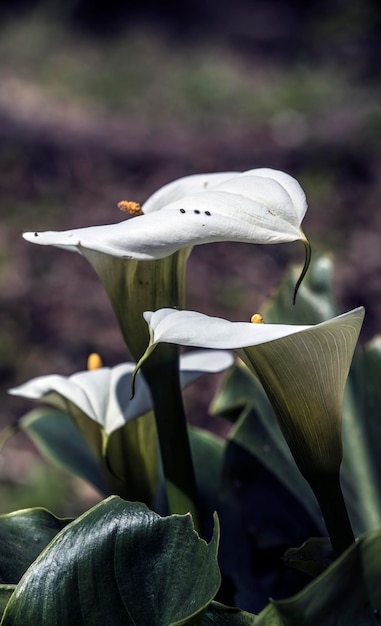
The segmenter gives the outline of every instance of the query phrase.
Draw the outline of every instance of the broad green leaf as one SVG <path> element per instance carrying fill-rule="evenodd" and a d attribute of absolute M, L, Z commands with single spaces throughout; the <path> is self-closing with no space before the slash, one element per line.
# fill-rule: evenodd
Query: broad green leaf
<path fill-rule="evenodd" d="M 45 509 L 39 508 L 18 511 L 0 516 L 0 584 L 17 584 L 28 568 L 50 542 L 67 524 L 69 520 L 58 519 Z"/>
<path fill-rule="evenodd" d="M 294 625 L 300 626 L 305 624 L 309 626 L 346 626 L 350 625 L 363 626 L 374 626 L 379 620 L 381 601 L 381 530 L 363 536 L 329 568 L 303 591 L 293 598 L 282 601 L 274 602 L 273 606 L 282 620 L 280 623 L 289 626 Z M 257 623 L 262 626 L 260 619 Z"/>
<path fill-rule="evenodd" d="M 2 626 L 22 626 L 29 624 L 91 625 L 136 626 L 159 626 L 195 624 L 217 592 L 220 582 L 220 575 L 217 563 L 218 527 L 216 527 L 209 545 L 196 534 L 190 515 L 161 517 L 139 503 L 129 503 L 112 496 L 99 504 L 70 524 L 60 532 L 24 575 L 4 612 Z"/>
<path fill-rule="evenodd" d="M 237 413 L 240 406 L 239 417 L 229 435 L 229 439 L 251 454 L 279 480 L 302 505 L 314 520 L 319 524 L 320 512 L 314 495 L 305 479 L 301 476 L 280 429 L 271 405 L 258 379 L 243 365 L 238 362 L 225 379 L 220 391 L 213 401 L 211 412 L 224 414 L 233 412 Z"/>
<path fill-rule="evenodd" d="M 283 559 L 284 554 L 289 547 L 299 545 L 309 537 L 318 535 L 321 531 L 317 522 L 309 516 L 302 503 L 279 480 L 276 475 L 254 456 L 233 440 L 229 442 L 226 450 L 223 473 L 223 486 L 218 510 L 221 526 L 221 542 L 219 554 L 219 561 L 223 580 L 230 582 L 230 588 L 222 587 L 223 592 L 231 590 L 231 597 L 222 594 L 218 598 L 226 604 L 239 606 L 254 613 L 261 611 L 268 601 L 269 597 L 284 598 L 296 593 L 310 581 L 310 577 L 287 566 Z"/>
<path fill-rule="evenodd" d="M 92 484 L 103 493 L 108 493 L 102 478 L 96 458 L 83 438 L 69 415 L 65 413 L 48 408 L 38 408 L 25 415 L 19 422 L 19 427 L 28 433 L 43 456 L 62 468 L 81 477 Z"/>
<path fill-rule="evenodd" d="M 357 535 L 370 530 L 375 530 L 381 527 L 381 458 L 380 449 L 381 423 L 380 419 L 381 409 L 381 388 L 380 384 L 381 368 L 381 343 L 379 337 L 375 337 L 371 342 L 358 349 L 349 378 L 349 382 L 344 400 L 343 429 L 343 444 L 344 454 L 342 470 L 342 477 L 343 487 L 353 525 Z"/>
<path fill-rule="evenodd" d="M 381 530 L 363 536 L 323 573 L 298 594 L 286 600 L 272 601 L 258 616 L 243 616 L 248 622 L 243 621 L 242 625 L 269 626 L 375 626 L 380 620 L 381 592 Z M 221 621 L 202 622 L 202 626 L 207 626 L 209 623 L 224 626 L 230 622 L 224 621 L 224 611 L 220 608 Z M 212 617 L 217 612 L 212 602 L 211 609 Z M 237 617 L 237 626 L 241 626 L 240 616 L 238 612 Z M 233 613 L 231 624 L 235 626 Z"/>

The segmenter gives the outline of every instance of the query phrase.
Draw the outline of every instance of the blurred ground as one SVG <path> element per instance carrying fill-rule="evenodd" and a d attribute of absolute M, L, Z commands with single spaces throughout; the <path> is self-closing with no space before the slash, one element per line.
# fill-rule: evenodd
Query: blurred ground
<path fill-rule="evenodd" d="M 21 240 L 21 231 L 62 229 L 122 220 L 116 206 L 120 199 L 142 201 L 159 186 L 179 176 L 199 172 L 272 167 L 282 169 L 298 178 L 306 191 L 310 207 L 304 225 L 316 251 L 329 250 L 336 258 L 335 288 L 342 312 L 361 303 L 367 307 L 364 339 L 381 330 L 381 219 L 380 72 L 380 11 L 376 2 L 364 0 L 313 2 L 251 1 L 180 3 L 138 3 L 101 3 L 52 1 L 2 3 L 0 11 L 0 299 L 0 375 L 3 424 L 13 421 L 31 406 L 6 395 L 6 389 L 33 376 L 48 373 L 68 374 L 85 367 L 88 352 L 99 351 L 108 366 L 127 358 L 108 300 L 90 267 L 81 258 L 55 249 L 34 247 Z M 264 247 L 233 244 L 216 244 L 195 249 L 189 265 L 188 307 L 234 319 L 248 319 L 271 294 L 287 263 L 304 258 L 301 244 Z"/>

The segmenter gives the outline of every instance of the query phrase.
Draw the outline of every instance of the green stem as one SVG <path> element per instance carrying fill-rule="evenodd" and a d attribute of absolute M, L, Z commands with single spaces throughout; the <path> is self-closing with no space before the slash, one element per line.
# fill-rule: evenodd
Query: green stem
<path fill-rule="evenodd" d="M 315 494 L 320 506 L 332 544 L 333 549 L 337 556 L 343 553 L 355 540 L 353 532 L 341 488 L 339 474 L 340 473 L 320 475 L 306 477 Z"/>
<path fill-rule="evenodd" d="M 183 403 L 179 375 L 179 367 L 178 346 L 161 343 L 141 365 L 142 372 L 150 388 L 153 404 L 166 486 L 169 509 L 170 513 L 183 514 L 191 512 L 196 528 L 198 525 L 198 497 L 194 470 L 187 429 L 186 418 Z"/>

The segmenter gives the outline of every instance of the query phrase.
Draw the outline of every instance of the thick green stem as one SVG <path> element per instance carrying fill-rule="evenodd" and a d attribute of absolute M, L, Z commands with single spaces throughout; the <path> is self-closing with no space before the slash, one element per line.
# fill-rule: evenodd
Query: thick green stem
<path fill-rule="evenodd" d="M 343 553 L 355 540 L 341 488 L 339 474 L 338 472 L 334 474 L 322 474 L 306 477 L 315 494 L 320 506 L 332 544 L 333 549 L 337 556 Z"/>
<path fill-rule="evenodd" d="M 198 500 L 196 482 L 187 430 L 187 426 L 180 384 L 178 358 L 178 346 L 161 343 L 141 365 L 142 372 L 150 388 L 154 409 L 157 429 L 170 513 L 183 514 L 191 512 L 194 519 L 195 526 L 198 527 Z"/>

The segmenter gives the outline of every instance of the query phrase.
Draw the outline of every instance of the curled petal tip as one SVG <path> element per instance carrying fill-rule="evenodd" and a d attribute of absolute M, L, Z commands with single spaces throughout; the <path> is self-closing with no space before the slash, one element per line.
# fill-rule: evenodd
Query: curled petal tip
<path fill-rule="evenodd" d="M 293 307 L 296 302 L 296 297 L 300 286 L 308 270 L 311 260 L 311 256 L 312 252 L 310 242 L 306 237 L 301 240 L 305 248 L 305 261 L 300 275 L 298 279 L 294 289 L 293 300 Z"/>

